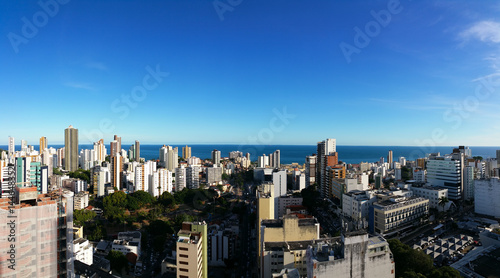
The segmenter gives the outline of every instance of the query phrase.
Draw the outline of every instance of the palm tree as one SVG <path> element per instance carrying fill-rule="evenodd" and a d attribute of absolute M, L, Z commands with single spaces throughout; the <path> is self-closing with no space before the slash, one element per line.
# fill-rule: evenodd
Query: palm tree
<path fill-rule="evenodd" d="M 438 205 L 442 207 L 444 212 L 444 208 L 449 201 L 450 200 L 446 197 L 443 197 L 439 198 L 439 200 Z"/>

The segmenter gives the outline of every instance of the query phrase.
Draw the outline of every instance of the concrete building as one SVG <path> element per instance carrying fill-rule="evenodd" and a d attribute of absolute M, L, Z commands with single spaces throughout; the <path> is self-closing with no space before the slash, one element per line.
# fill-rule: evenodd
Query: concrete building
<path fill-rule="evenodd" d="M 8 155 L 10 156 L 14 155 L 15 151 L 15 138 L 13 137 L 9 137 L 8 151 Z"/>
<path fill-rule="evenodd" d="M 429 207 L 432 208 L 440 210 L 445 210 L 449 209 L 451 202 L 445 206 L 444 207 L 439 205 L 440 199 L 444 197 L 444 198 L 448 198 L 448 190 L 449 189 L 436 187 L 426 186 L 419 187 L 415 186 L 411 186 L 410 189 L 413 193 L 413 196 L 417 197 L 421 197 L 429 200 Z"/>
<path fill-rule="evenodd" d="M 412 197 L 410 198 L 402 197 L 376 202 L 370 207 L 369 216 L 369 229 L 371 233 L 377 233 L 383 235 L 388 235 L 421 224 L 421 218 L 426 217 L 429 212 L 429 200 L 421 197 Z"/>
<path fill-rule="evenodd" d="M 264 243 L 263 252 L 263 271 L 264 275 L 263 278 L 280 277 L 279 275 L 283 269 L 296 269 L 298 273 L 299 277 L 307 277 L 307 266 L 306 255 L 307 247 L 314 244 L 316 240 L 306 240 L 304 241 L 272 242 L 268 242 Z"/>
<path fill-rule="evenodd" d="M 205 222 L 183 222 L 181 229 L 178 233 L 178 237 L 176 249 L 177 263 L 177 278 L 193 277 L 200 278 L 208 278 L 208 271 L 207 242 L 208 244 L 207 235 L 207 226 Z"/>
<path fill-rule="evenodd" d="M 68 171 L 76 171 L 78 168 L 78 157 L 79 159 L 78 152 L 79 154 L 78 147 L 78 129 L 72 128 L 74 127 L 70 125 L 65 131 L 65 146 L 64 165 L 64 169 Z"/>
<path fill-rule="evenodd" d="M 91 184 L 93 187 L 94 192 L 91 192 L 94 194 L 98 197 L 103 197 L 105 194 L 105 190 L 106 184 L 110 182 L 111 178 L 111 174 L 108 167 L 96 166 L 92 169 L 91 174 Z"/>
<path fill-rule="evenodd" d="M 500 181 L 498 177 L 493 178 L 474 180 L 474 186 L 475 212 L 479 214 L 487 215 L 492 216 L 496 218 L 500 218 Z"/>
<path fill-rule="evenodd" d="M 115 187 L 119 190 L 121 189 L 122 181 L 122 176 L 121 178 L 123 167 L 123 163 L 121 155 L 118 153 L 114 154 L 116 155 L 110 156 L 110 165 L 111 183 L 111 187 Z"/>
<path fill-rule="evenodd" d="M 214 149 L 211 154 L 212 161 L 214 165 L 218 165 L 220 164 L 221 156 L 221 152 L 218 150 Z"/>
<path fill-rule="evenodd" d="M 336 139 L 327 139 L 317 143 L 317 153 L 316 182 L 319 186 L 319 189 L 323 197 L 328 197 L 327 190 L 327 182 L 325 181 L 326 171 L 327 166 L 333 166 L 338 164 L 338 157 L 336 150 Z M 330 159 L 327 157 L 331 155 Z M 337 161 L 335 162 L 336 157 Z"/>
<path fill-rule="evenodd" d="M 264 250 L 264 244 L 272 242 L 283 242 L 298 241 L 319 239 L 320 233 L 320 226 L 315 218 L 299 218 L 295 215 L 285 215 L 282 219 L 276 220 L 262 220 L 260 226 L 260 230 L 259 255 L 259 264 L 261 277 L 267 277 L 264 271 L 264 257 L 261 255 L 260 250 Z"/>
<path fill-rule="evenodd" d="M 395 266 L 392 254 L 387 241 L 382 236 L 370 236 L 365 233 L 352 233 L 343 235 L 339 241 L 331 243 L 320 242 L 314 245 L 309 246 L 306 253 L 307 263 L 307 277 L 312 278 L 333 277 L 344 278 L 362 278 L 395 277 Z"/>
<path fill-rule="evenodd" d="M 236 245 L 238 233 L 229 227 L 224 227 L 224 225 L 213 225 L 208 228 L 208 237 L 207 235 L 208 242 L 207 247 L 208 245 L 207 253 L 208 251 L 208 265 L 215 266 L 225 266 L 225 260 L 234 259 L 237 257 L 236 250 Z"/>
<path fill-rule="evenodd" d="M 342 214 L 354 223 L 355 226 L 363 229 L 368 227 L 368 223 L 369 211 L 370 206 L 377 201 L 377 197 L 374 191 L 368 191 L 354 190 L 343 194 L 342 203 Z"/>
<path fill-rule="evenodd" d="M 187 186 L 186 179 L 186 169 L 183 164 L 179 168 L 175 168 L 175 190 L 176 192 L 181 191 Z"/>
<path fill-rule="evenodd" d="M 89 203 L 89 195 L 87 192 L 81 191 L 74 196 L 74 210 L 80 210 L 85 208 L 88 207 Z"/>
<path fill-rule="evenodd" d="M 313 156 L 306 156 L 305 168 L 306 182 L 306 188 L 315 183 L 316 183 L 316 162 L 317 156 L 315 155 L 311 155 Z"/>
<path fill-rule="evenodd" d="M 95 157 L 94 161 L 95 161 L 97 165 L 101 165 L 102 162 L 104 162 L 107 154 L 107 151 L 103 139 L 98 140 L 100 141 L 94 142 L 93 147 Z"/>
<path fill-rule="evenodd" d="M 190 166 L 186 168 L 186 173 L 187 187 L 190 189 L 195 189 L 199 188 L 200 182 L 199 183 L 200 178 L 200 174 L 202 170 L 201 166 L 193 165 Z M 221 180 L 222 178 L 222 173 L 221 175 Z"/>
<path fill-rule="evenodd" d="M 129 253 L 133 253 L 139 257 L 141 256 L 141 233 L 137 231 L 131 232 L 119 232 L 117 240 L 113 240 L 112 246 L 112 250 L 122 252 L 123 255 L 127 255 Z"/>
<path fill-rule="evenodd" d="M 220 167 L 215 167 L 215 164 L 214 167 L 207 167 L 206 170 L 207 183 L 210 184 L 217 183 L 221 181 L 222 181 L 222 168 Z"/>
<path fill-rule="evenodd" d="M 277 197 L 277 207 L 278 205 L 277 214 L 275 217 L 277 219 L 281 218 L 286 214 L 286 210 L 288 206 L 297 205 L 302 205 L 303 199 L 302 197 L 295 197 L 292 195 L 286 195 L 282 196 Z"/>
<path fill-rule="evenodd" d="M 82 238 L 78 238 L 73 241 L 74 251 L 74 256 L 75 260 L 77 260 L 90 266 L 91 265 L 93 264 L 93 248 L 89 241 L 86 239 Z"/>
<path fill-rule="evenodd" d="M 474 172 L 474 168 L 471 166 L 467 166 L 463 168 L 464 187 L 463 191 L 464 199 L 467 200 L 473 200 L 474 198 L 474 176 L 475 176 Z"/>
<path fill-rule="evenodd" d="M 73 277 L 74 273 L 73 244 L 73 197 L 72 192 L 65 191 L 46 194 L 38 194 L 36 187 L 28 187 L 22 188 L 16 187 L 14 198 L 0 198 L 0 220 L 7 224 L 0 226 L 0 234 L 5 235 L 5 242 L 9 239 L 10 244 L 0 245 L 0 251 L 3 258 L 0 263 L 0 276 L 5 277 Z"/>

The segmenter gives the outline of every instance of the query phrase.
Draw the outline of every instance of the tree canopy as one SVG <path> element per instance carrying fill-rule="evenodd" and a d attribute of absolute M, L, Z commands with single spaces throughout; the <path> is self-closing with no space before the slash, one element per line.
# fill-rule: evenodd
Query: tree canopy
<path fill-rule="evenodd" d="M 124 254 L 119 251 L 117 251 L 111 250 L 106 258 L 110 261 L 111 268 L 121 273 L 123 268 L 127 267 L 128 263 L 127 259 L 126 258 Z"/>
<path fill-rule="evenodd" d="M 427 255 L 421 251 L 412 249 L 411 247 L 402 243 L 396 239 L 392 239 L 388 241 L 394 257 L 396 272 L 396 278 L 402 277 L 405 278 L 418 278 L 422 277 L 441 278 L 459 278 L 460 276 L 459 272 L 450 267 L 435 268 L 433 265 L 433 261 L 430 256 Z"/>
<path fill-rule="evenodd" d="M 95 212 L 91 210 L 82 209 L 80 210 L 75 210 L 74 213 L 74 224 L 78 226 L 84 226 L 85 222 L 87 222 L 95 218 L 96 214 Z"/>

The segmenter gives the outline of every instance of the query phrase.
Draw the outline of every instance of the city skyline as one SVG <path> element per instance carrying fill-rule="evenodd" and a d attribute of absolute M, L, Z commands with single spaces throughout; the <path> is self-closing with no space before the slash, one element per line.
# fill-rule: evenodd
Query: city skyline
<path fill-rule="evenodd" d="M 108 145 L 115 133 L 127 144 L 138 140 L 143 144 L 212 144 L 313 145 L 324 138 L 336 137 L 340 145 L 409 146 L 429 145 L 442 146 L 496 146 L 500 129 L 490 124 L 499 118 L 499 65 L 500 21 L 496 20 L 500 5 L 494 2 L 447 2 L 373 1 L 341 2 L 319 1 L 313 4 L 296 1 L 233 1 L 233 7 L 225 1 L 164 2 L 158 1 L 115 3 L 109 2 L 41 1 L 46 4 L 8 2 L 0 3 L 3 37 L 0 44 L 5 51 L 0 52 L 4 67 L 0 69 L 4 102 L 24 105 L 8 105 L 4 109 L 5 118 L 2 122 L 5 133 L 0 139 L 0 145 L 8 145 L 8 136 L 34 144 L 44 135 L 49 145 L 64 143 L 64 129 L 71 124 L 79 130 L 79 144 L 90 144 L 102 138 Z"/>

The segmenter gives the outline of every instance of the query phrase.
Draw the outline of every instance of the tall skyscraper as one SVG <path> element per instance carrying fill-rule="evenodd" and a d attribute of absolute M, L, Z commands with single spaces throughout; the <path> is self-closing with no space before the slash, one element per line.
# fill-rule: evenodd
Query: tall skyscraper
<path fill-rule="evenodd" d="M 102 139 L 101 139 L 100 140 L 94 143 L 94 147 L 95 161 L 97 161 L 99 165 L 100 164 L 104 161 L 107 154 L 106 152 L 106 148 L 104 144 L 104 140 Z"/>
<path fill-rule="evenodd" d="M 321 142 L 318 142 L 317 147 L 317 168 L 316 181 L 319 186 L 319 189 L 323 197 L 328 197 L 328 186 L 326 176 L 326 170 L 328 166 L 333 166 L 338 164 L 338 154 L 336 151 L 336 139 L 327 139 Z"/>
<path fill-rule="evenodd" d="M 120 137 L 116 135 L 114 135 L 114 140 L 117 141 L 117 151 L 115 152 L 121 152 L 122 146 L 121 141 L 121 137 Z"/>
<path fill-rule="evenodd" d="M 214 165 L 219 165 L 220 163 L 221 156 L 221 152 L 218 150 L 214 149 L 212 152 L 212 160 Z"/>
<path fill-rule="evenodd" d="M 272 168 L 279 168 L 280 166 L 280 150 L 276 150 L 273 154 L 270 155 L 270 163 Z"/>
<path fill-rule="evenodd" d="M 25 140 L 21 140 L 21 151 L 25 153 L 27 153 L 28 152 L 27 141 Z"/>
<path fill-rule="evenodd" d="M 116 139 L 110 142 L 110 155 L 111 157 L 116 156 L 116 155 L 121 153 L 121 143 L 117 140 Z"/>
<path fill-rule="evenodd" d="M 389 163 L 389 168 L 392 168 L 393 160 L 393 154 L 392 150 L 389 150 L 388 154 L 388 158 L 387 162 Z"/>
<path fill-rule="evenodd" d="M 70 125 L 65 131 L 65 145 L 64 166 L 65 170 L 72 171 L 76 171 L 78 168 L 78 160 L 79 156 L 78 143 L 78 129 L 72 128 L 74 127 Z"/>
<path fill-rule="evenodd" d="M 186 146 L 182 148 L 183 159 L 184 158 L 186 160 L 191 157 L 191 147 L 188 147 L 186 144 Z"/>
<path fill-rule="evenodd" d="M 139 162 L 140 160 L 140 144 L 138 140 L 136 140 L 135 143 L 135 148 L 134 157 L 136 162 Z"/>
<path fill-rule="evenodd" d="M 123 168 L 121 155 L 118 152 L 115 156 L 111 156 L 110 158 L 111 166 L 111 185 L 119 190 L 121 189 L 121 173 Z"/>
<path fill-rule="evenodd" d="M 42 154 L 43 152 L 47 147 L 47 139 L 46 137 L 42 137 L 40 138 L 39 149 L 39 153 Z"/>
<path fill-rule="evenodd" d="M 306 182 L 306 188 L 315 183 L 316 183 L 316 162 L 317 156 L 313 155 L 311 156 L 306 156 L 305 170 Z"/>
<path fill-rule="evenodd" d="M 15 138 L 13 137 L 9 137 L 8 156 L 9 154 L 9 156 L 14 154 L 15 152 Z"/>

